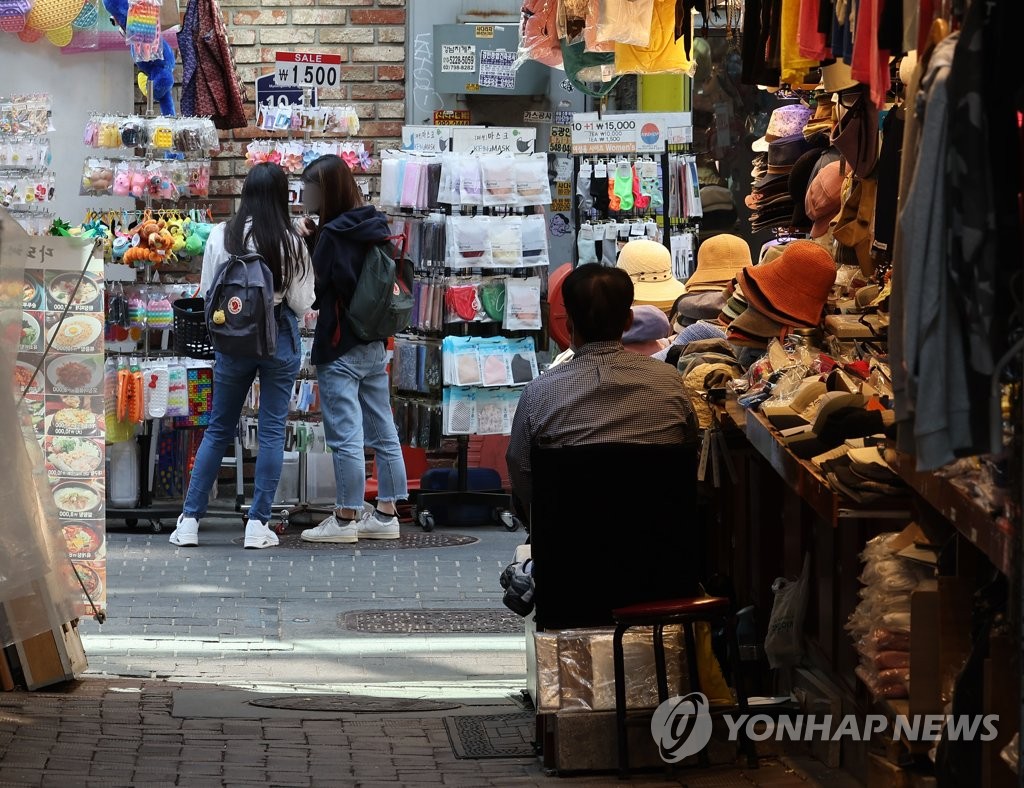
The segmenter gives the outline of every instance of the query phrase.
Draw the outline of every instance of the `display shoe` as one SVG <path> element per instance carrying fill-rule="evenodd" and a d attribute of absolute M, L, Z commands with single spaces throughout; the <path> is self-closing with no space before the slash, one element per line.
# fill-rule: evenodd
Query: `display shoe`
<path fill-rule="evenodd" d="M 362 539 L 396 539 L 400 538 L 399 522 L 397 516 L 388 516 L 376 511 L 368 512 L 364 510 L 363 516 L 358 523 L 358 536 Z"/>
<path fill-rule="evenodd" d="M 249 549 L 260 549 L 278 545 L 280 540 L 275 532 L 270 529 L 268 525 L 258 520 L 249 519 L 246 524 L 244 543 L 244 548 Z"/>
<path fill-rule="evenodd" d="M 304 530 L 299 537 L 303 540 L 310 542 L 343 543 L 354 543 L 358 541 L 359 533 L 359 527 L 357 521 L 339 521 L 336 516 L 333 514 L 326 518 L 316 527 Z"/>
<path fill-rule="evenodd" d="M 175 530 L 171 534 L 169 538 L 170 543 L 180 546 L 198 546 L 198 535 L 199 521 L 195 518 L 187 517 L 183 514 L 178 517 Z"/>

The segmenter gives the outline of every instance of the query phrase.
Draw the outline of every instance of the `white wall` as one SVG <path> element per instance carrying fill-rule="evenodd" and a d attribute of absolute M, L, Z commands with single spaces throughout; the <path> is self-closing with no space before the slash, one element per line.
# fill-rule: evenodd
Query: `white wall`
<path fill-rule="evenodd" d="M 127 51 L 66 55 L 45 41 L 27 44 L 10 34 L 0 34 L 0 74 L 4 75 L 0 88 L 1 95 L 44 92 L 52 96 L 52 121 L 56 130 L 49 135 L 56 181 L 55 200 L 51 207 L 56 214 L 73 224 L 81 222 L 87 209 L 133 207 L 133 201 L 122 198 L 80 197 L 78 193 L 84 160 L 89 152 L 82 143 L 83 128 L 91 111 L 130 113 L 133 109 L 134 67 Z"/>

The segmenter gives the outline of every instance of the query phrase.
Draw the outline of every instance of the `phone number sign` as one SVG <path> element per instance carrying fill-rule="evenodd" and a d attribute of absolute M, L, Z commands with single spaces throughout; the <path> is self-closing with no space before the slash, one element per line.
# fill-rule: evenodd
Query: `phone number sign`
<path fill-rule="evenodd" d="M 340 85 L 341 56 L 334 54 L 323 54 L 288 52 L 277 52 L 275 56 L 274 83 L 280 87 L 335 87 Z"/>

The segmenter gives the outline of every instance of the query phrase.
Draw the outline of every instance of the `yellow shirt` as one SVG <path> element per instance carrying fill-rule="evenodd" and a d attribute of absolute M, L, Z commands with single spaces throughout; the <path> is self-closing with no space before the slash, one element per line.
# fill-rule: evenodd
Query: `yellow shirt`
<path fill-rule="evenodd" d="M 801 56 L 799 52 L 798 35 L 798 29 L 801 0 L 782 0 L 780 52 L 781 68 L 780 83 L 795 86 L 803 84 L 806 73 L 809 69 L 817 66 L 819 62 Z"/>
<path fill-rule="evenodd" d="M 684 73 L 690 69 L 691 63 L 686 51 L 684 38 L 675 39 L 675 0 L 655 0 L 653 12 L 651 36 L 649 45 L 645 47 L 615 43 L 615 68 L 617 74 Z M 690 20 L 686 20 L 686 24 L 690 25 Z"/>

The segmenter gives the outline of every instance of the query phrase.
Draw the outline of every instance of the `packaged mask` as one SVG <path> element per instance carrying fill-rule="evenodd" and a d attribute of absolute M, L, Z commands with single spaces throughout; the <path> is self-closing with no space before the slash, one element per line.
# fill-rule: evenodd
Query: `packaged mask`
<path fill-rule="evenodd" d="M 482 384 L 487 387 L 511 385 L 512 375 L 509 361 L 507 341 L 502 337 L 494 337 L 492 338 L 482 339 L 477 342 L 481 368 Z"/>
<path fill-rule="evenodd" d="M 490 267 L 493 262 L 492 250 L 490 237 L 491 223 L 490 217 L 482 216 L 450 216 L 448 220 L 448 241 L 449 251 L 447 263 L 451 268 Z"/>
<path fill-rule="evenodd" d="M 459 158 L 459 186 L 460 204 L 465 205 L 482 205 L 482 177 L 479 159 L 473 156 L 465 155 Z"/>
<path fill-rule="evenodd" d="M 501 268 L 519 267 L 522 263 L 523 257 L 523 216 L 507 216 L 499 218 L 492 218 L 490 224 L 491 228 L 490 237 L 492 249 L 493 266 Z"/>
<path fill-rule="evenodd" d="M 530 277 L 523 279 L 509 279 L 506 283 L 506 302 L 505 317 L 503 325 L 506 330 L 540 330 L 542 326 L 541 315 L 541 289 L 539 277 Z"/>
<path fill-rule="evenodd" d="M 457 388 L 445 388 L 443 396 L 443 411 L 444 433 L 448 435 L 473 434 L 477 431 L 476 392 Z"/>
<path fill-rule="evenodd" d="M 484 156 L 480 158 L 480 166 L 483 189 L 482 202 L 483 206 L 516 205 L 520 202 L 517 195 L 517 163 L 511 154 Z"/>
<path fill-rule="evenodd" d="M 522 217 L 522 250 L 523 264 L 529 266 L 549 266 L 549 261 L 547 228 L 544 215 L 536 214 Z"/>
<path fill-rule="evenodd" d="M 550 184 L 548 178 L 547 155 L 541 153 L 528 156 L 518 156 L 515 161 L 515 168 L 516 190 L 520 205 L 546 205 L 551 203 Z"/>

